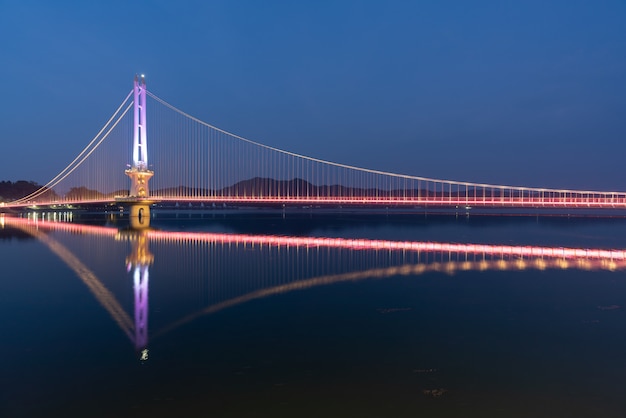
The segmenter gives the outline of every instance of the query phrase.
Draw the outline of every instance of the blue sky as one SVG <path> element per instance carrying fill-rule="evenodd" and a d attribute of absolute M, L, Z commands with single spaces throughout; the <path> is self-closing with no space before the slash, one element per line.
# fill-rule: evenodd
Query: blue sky
<path fill-rule="evenodd" d="M 622 1 L 230 1 L 56 1 L 0 0 L 0 180 L 26 179 L 44 183 L 68 163 L 95 134 L 132 87 L 134 73 L 145 73 L 150 91 L 200 119 L 253 140 L 306 155 L 376 169 L 438 178 L 519 185 L 626 190 L 626 3 Z"/>

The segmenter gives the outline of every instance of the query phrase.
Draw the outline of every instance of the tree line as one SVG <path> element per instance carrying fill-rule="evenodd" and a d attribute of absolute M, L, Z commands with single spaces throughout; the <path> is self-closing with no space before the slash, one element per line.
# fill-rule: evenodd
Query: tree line
<path fill-rule="evenodd" d="M 5 202 L 10 201 L 21 198 L 27 195 L 32 193 L 41 188 L 41 185 L 37 184 L 38 183 L 31 181 L 19 180 L 15 182 L 7 181 L 0 181 L 0 202 Z"/>

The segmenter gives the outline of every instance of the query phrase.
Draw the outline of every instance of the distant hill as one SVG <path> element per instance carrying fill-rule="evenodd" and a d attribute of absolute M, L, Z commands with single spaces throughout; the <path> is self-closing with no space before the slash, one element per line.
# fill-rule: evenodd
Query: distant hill
<path fill-rule="evenodd" d="M 165 189 L 153 190 L 152 193 L 156 195 L 172 195 L 191 196 L 195 195 L 204 196 L 219 196 L 223 195 L 228 196 L 312 196 L 318 195 L 327 196 L 343 196 L 350 195 L 350 192 L 363 194 L 365 190 L 359 189 L 352 189 L 337 185 L 327 186 L 316 186 L 302 179 L 282 180 L 278 180 L 256 177 L 251 179 L 241 181 L 233 185 L 216 190 L 208 189 L 195 189 L 183 186 Z"/>
<path fill-rule="evenodd" d="M 0 202 L 11 201 L 25 196 L 38 190 L 41 186 L 35 182 L 31 181 L 19 180 L 15 182 L 7 181 L 0 181 Z"/>
<path fill-rule="evenodd" d="M 342 185 L 315 185 L 305 180 L 297 178 L 289 180 L 278 180 L 267 178 L 256 177 L 244 180 L 230 186 L 215 190 L 207 189 L 195 189 L 183 186 L 155 190 L 151 191 L 154 195 L 207 196 L 255 196 L 259 197 L 270 196 L 311 196 L 340 197 L 387 197 L 418 196 L 418 190 L 383 190 L 372 188 L 347 187 Z"/>

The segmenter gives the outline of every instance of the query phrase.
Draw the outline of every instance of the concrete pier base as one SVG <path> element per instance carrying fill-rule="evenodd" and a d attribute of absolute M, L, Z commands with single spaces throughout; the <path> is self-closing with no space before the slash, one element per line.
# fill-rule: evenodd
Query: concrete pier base
<path fill-rule="evenodd" d="M 130 225 L 132 229 L 144 229 L 150 227 L 150 208 L 149 204 L 138 203 L 130 205 L 130 216 L 129 214 L 130 221 Z"/>

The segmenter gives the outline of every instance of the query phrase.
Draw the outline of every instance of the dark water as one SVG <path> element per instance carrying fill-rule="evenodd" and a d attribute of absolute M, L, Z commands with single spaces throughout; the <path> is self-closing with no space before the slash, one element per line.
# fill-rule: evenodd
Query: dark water
<path fill-rule="evenodd" d="M 151 233 L 127 231 L 128 221 L 112 216 L 56 216 L 73 224 L 3 220 L 0 230 L 0 362 L 0 417 L 58 416 L 186 416 L 541 417 L 626 417 L 626 268 L 620 260 L 537 258 L 501 254 L 456 250 L 419 251 L 376 247 L 370 241 L 460 243 L 556 248 L 626 249 L 626 219 L 452 217 L 270 214 L 155 214 Z M 357 238 L 369 244 L 356 250 L 349 240 L 311 244 L 305 237 Z"/>

